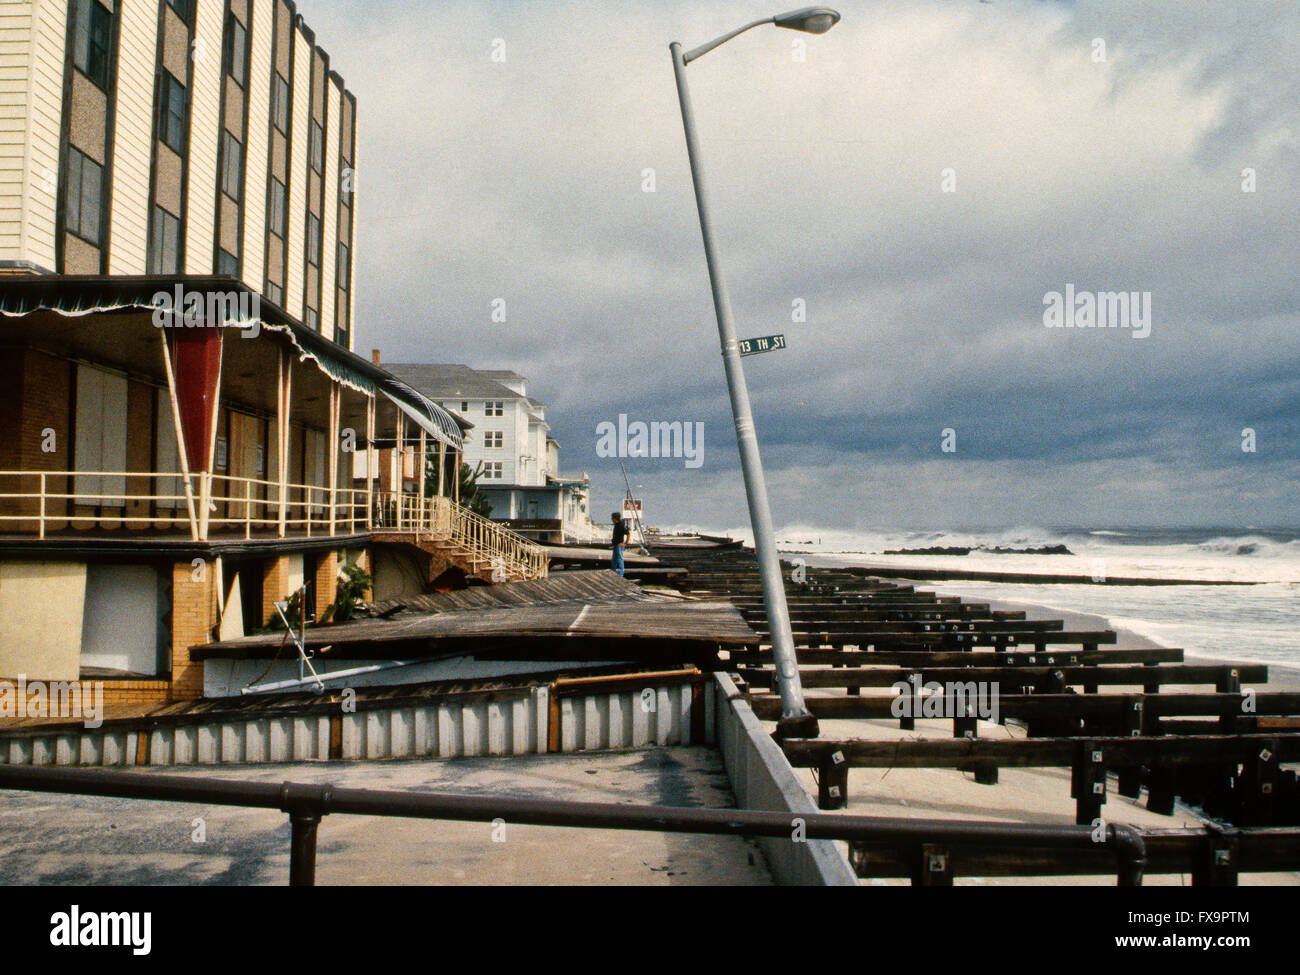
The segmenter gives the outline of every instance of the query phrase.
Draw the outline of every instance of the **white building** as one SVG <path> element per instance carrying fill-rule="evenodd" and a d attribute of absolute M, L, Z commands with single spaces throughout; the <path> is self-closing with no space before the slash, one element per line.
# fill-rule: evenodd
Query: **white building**
<path fill-rule="evenodd" d="M 473 424 L 473 432 L 465 441 L 465 460 L 474 470 L 483 465 L 478 484 L 492 506 L 491 518 L 540 541 L 590 541 L 589 476 L 560 476 L 558 465 L 558 443 L 550 437 L 544 404 L 529 396 L 526 378 L 510 370 L 479 370 L 460 364 L 384 363 L 386 369 L 435 402 Z"/>

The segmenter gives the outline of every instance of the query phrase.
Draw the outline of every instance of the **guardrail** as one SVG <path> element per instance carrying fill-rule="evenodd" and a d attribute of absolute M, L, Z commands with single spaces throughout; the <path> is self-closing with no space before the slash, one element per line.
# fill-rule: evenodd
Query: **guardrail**
<path fill-rule="evenodd" d="M 944 880 L 944 870 L 935 868 L 932 846 L 973 845 L 989 850 L 1054 849 L 1088 863 L 1090 873 L 1109 863 L 1121 886 L 1140 886 L 1147 862 L 1143 833 L 1127 825 L 1106 826 L 1099 842 L 1093 827 L 899 819 L 829 814 L 796 815 L 762 811 L 630 805 L 511 797 L 343 788 L 325 784 L 275 783 L 139 773 L 0 766 L 0 788 L 24 791 L 277 809 L 291 817 L 290 886 L 314 886 L 318 826 L 325 815 L 348 814 L 491 823 L 495 819 L 526 825 L 721 835 L 784 837 L 792 843 L 823 838 L 920 852 L 923 867 L 914 881 Z"/>

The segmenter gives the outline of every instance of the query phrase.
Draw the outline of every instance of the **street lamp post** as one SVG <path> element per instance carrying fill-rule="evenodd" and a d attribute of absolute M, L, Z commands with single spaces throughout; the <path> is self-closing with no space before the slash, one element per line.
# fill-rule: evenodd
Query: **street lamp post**
<path fill-rule="evenodd" d="M 689 63 L 748 29 L 767 24 L 818 34 L 828 31 L 841 17 L 831 9 L 811 7 L 752 22 L 684 54 L 679 42 L 670 44 L 706 259 L 712 288 L 721 347 L 742 466 L 782 705 L 782 716 L 777 725 L 777 738 L 818 737 L 817 719 L 808 712 L 803 695 L 761 460 L 728 294 L 715 245 L 685 68 Z"/>

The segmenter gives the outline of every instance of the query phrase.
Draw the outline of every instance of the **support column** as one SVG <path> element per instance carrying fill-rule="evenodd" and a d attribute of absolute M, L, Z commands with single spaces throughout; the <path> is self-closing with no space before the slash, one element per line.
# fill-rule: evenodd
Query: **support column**
<path fill-rule="evenodd" d="M 264 626 L 276 617 L 275 603 L 286 599 L 289 594 L 289 556 L 281 555 L 267 561 L 264 566 L 262 593 L 261 621 Z"/>
<path fill-rule="evenodd" d="M 186 560 L 172 564 L 171 641 L 171 696 L 178 701 L 203 697 L 204 663 L 190 660 L 189 648 L 209 641 L 216 622 L 215 573 L 211 564 L 196 569 L 190 560 Z"/>
<path fill-rule="evenodd" d="M 284 538 L 287 532 L 289 444 L 288 442 L 292 362 L 286 350 L 281 349 L 279 356 L 277 403 L 277 449 L 279 488 L 278 536 Z"/>
<path fill-rule="evenodd" d="M 318 561 L 315 576 L 315 614 L 318 621 L 322 619 L 325 612 L 334 601 L 337 593 L 339 576 L 339 552 L 330 551 Z"/>
<path fill-rule="evenodd" d="M 420 525 L 424 527 L 426 520 L 425 498 L 426 494 L 425 479 L 427 448 L 427 433 L 421 426 L 419 441 L 419 453 L 416 466 L 416 474 L 418 481 L 419 493 L 419 517 Z"/>
<path fill-rule="evenodd" d="M 367 506 L 366 525 L 368 529 L 374 529 L 374 480 L 377 457 L 374 442 L 376 427 L 376 402 L 374 393 L 371 393 L 367 401 L 367 431 L 366 484 Z"/>
<path fill-rule="evenodd" d="M 392 483 L 394 492 L 396 508 L 396 530 L 402 531 L 404 525 L 402 499 L 404 492 L 405 419 L 405 415 L 398 410 L 396 420 L 396 440 L 394 452 L 393 475 Z"/>
<path fill-rule="evenodd" d="M 328 457 L 329 497 L 329 533 L 332 537 L 336 531 L 336 517 L 338 470 L 338 451 L 340 435 L 340 386 L 336 383 L 331 381 L 329 397 L 329 452 Z"/>
<path fill-rule="evenodd" d="M 182 420 L 171 354 L 165 329 L 160 329 L 159 333 L 162 343 L 163 357 L 179 457 L 186 498 L 187 510 L 191 528 L 192 540 L 199 541 L 200 534 L 186 446 L 184 426 Z"/>

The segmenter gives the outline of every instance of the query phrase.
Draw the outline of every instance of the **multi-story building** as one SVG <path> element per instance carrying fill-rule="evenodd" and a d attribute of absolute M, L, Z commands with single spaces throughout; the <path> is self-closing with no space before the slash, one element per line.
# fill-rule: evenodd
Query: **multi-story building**
<path fill-rule="evenodd" d="M 0 4 L 0 424 L 12 434 L 0 442 L 0 680 L 105 678 L 110 700 L 152 701 L 197 696 L 204 688 L 203 666 L 189 651 L 218 637 L 233 638 L 273 622 L 276 603 L 301 592 L 308 618 L 333 602 L 340 564 L 349 558 L 372 572 L 376 594 L 460 569 L 482 578 L 545 573 L 538 549 L 498 528 L 438 549 L 470 519 L 449 497 L 427 495 L 418 459 L 434 443 L 458 457 L 464 428 L 451 415 L 352 350 L 356 193 L 356 101 L 289 0 L 32 0 Z M 361 486 L 353 484 L 350 451 L 370 459 Z"/>
<path fill-rule="evenodd" d="M 309 329 L 351 349 L 356 195 L 356 99 L 330 67 L 329 57 L 289 0 L 148 0 L 128 3 L 99 0 L 31 0 L 0 5 L 0 119 L 0 269 L 74 275 L 230 275 Z"/>
<path fill-rule="evenodd" d="M 520 533 L 544 542 L 586 542 L 592 537 L 588 506 L 590 481 L 587 475 L 561 477 L 558 467 L 558 443 L 550 437 L 544 404 L 528 395 L 526 378 L 511 370 L 480 370 L 459 364 L 388 363 L 384 367 L 440 406 L 474 423 L 474 434 L 465 441 L 465 462 L 480 472 L 477 486 L 492 507 L 491 517 Z"/>

